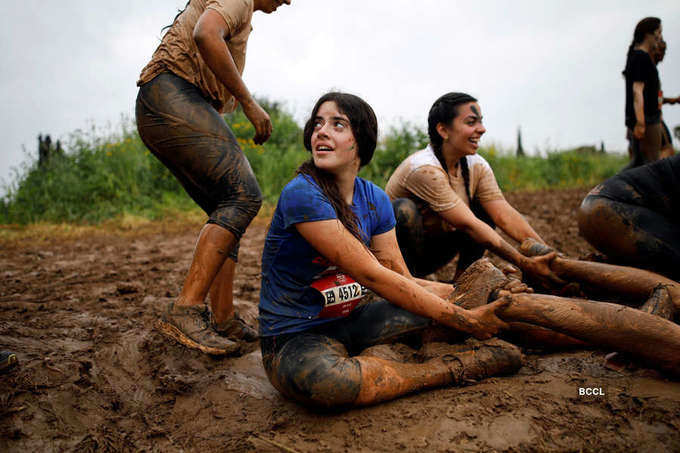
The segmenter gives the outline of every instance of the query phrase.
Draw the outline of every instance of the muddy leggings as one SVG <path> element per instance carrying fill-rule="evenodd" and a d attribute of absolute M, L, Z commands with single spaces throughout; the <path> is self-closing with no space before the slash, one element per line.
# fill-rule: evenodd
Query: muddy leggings
<path fill-rule="evenodd" d="M 259 186 L 248 161 L 237 143 L 236 139 L 222 117 L 203 96 L 196 86 L 169 72 L 164 72 L 140 87 L 136 103 L 136 117 L 139 134 L 146 146 L 176 177 L 189 195 L 209 216 L 208 223 L 213 223 L 228 230 L 239 240 L 259 210 L 262 198 Z M 236 261 L 238 251 L 238 243 L 229 256 Z"/>
<path fill-rule="evenodd" d="M 620 173 L 594 188 L 586 197 L 579 208 L 578 219 L 580 233 L 591 245 L 617 263 L 648 269 L 668 276 L 676 280 L 680 280 L 680 154 L 676 156 Z"/>
<path fill-rule="evenodd" d="M 407 198 L 399 198 L 392 202 L 396 220 L 396 235 L 401 252 L 410 271 L 415 277 L 422 277 L 438 270 L 459 254 L 458 266 L 457 270 L 463 271 L 472 263 L 483 256 L 485 248 L 476 242 L 467 234 L 459 231 L 427 231 L 423 223 L 423 218 L 415 202 Z M 474 214 L 480 219 L 494 228 L 494 223 L 480 205 L 474 204 L 471 208 Z"/>
<path fill-rule="evenodd" d="M 261 338 L 262 359 L 265 370 L 273 386 L 287 397 L 303 404 L 320 407 L 343 407 L 351 405 L 357 398 L 361 389 L 362 371 L 359 361 L 351 357 L 369 346 L 388 343 L 412 334 L 416 335 L 432 324 L 432 320 L 414 314 L 382 300 L 358 307 L 347 317 L 302 332 Z"/>

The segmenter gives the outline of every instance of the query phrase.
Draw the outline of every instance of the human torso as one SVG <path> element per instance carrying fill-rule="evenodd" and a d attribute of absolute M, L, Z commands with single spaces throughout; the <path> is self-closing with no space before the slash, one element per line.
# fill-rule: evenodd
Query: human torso
<path fill-rule="evenodd" d="M 454 227 L 443 220 L 439 213 L 455 207 L 460 203 L 470 206 L 470 197 L 482 203 L 504 198 L 497 184 L 493 171 L 487 161 L 479 155 L 466 156 L 469 174 L 469 198 L 461 163 L 447 173 L 433 152 L 432 147 L 428 147 L 411 155 L 401 163 L 391 176 L 386 186 L 386 192 L 392 200 L 399 198 L 408 198 L 414 200 L 423 216 L 424 227 L 428 230 L 439 228 L 448 231 L 453 231 Z"/>
<path fill-rule="evenodd" d="M 283 190 L 266 237 L 262 260 L 262 284 L 260 296 L 260 335 L 269 336 L 303 331 L 345 315 L 351 304 L 339 304 L 345 301 L 355 301 L 361 289 L 340 275 L 347 275 L 318 253 L 297 231 L 295 224 L 300 223 L 333 219 L 338 217 L 327 198 L 309 176 L 298 175 Z M 353 210 L 357 216 L 364 244 L 368 246 L 372 237 L 391 230 L 394 226 L 394 215 L 388 198 L 382 190 L 373 184 L 360 178 L 356 178 L 353 202 Z M 338 289 L 328 288 L 334 284 Z M 323 290 L 327 293 L 324 300 Z"/>
<path fill-rule="evenodd" d="M 251 22 L 253 11 L 253 0 L 191 0 L 184 11 L 180 14 L 164 36 L 160 44 L 154 53 L 151 60 L 142 71 L 137 84 L 141 85 L 149 81 L 162 72 L 169 71 L 197 86 L 216 109 L 221 112 L 234 110 L 235 101 L 231 93 L 216 77 L 204 61 L 193 38 L 193 30 L 201 14 L 207 9 L 215 10 L 226 22 L 230 32 L 226 43 L 239 73 L 243 73 L 248 38 L 252 29 Z"/>
<path fill-rule="evenodd" d="M 637 120 L 635 115 L 634 106 L 633 84 L 636 82 L 644 82 L 643 97 L 645 121 L 648 124 L 653 124 L 660 121 L 660 111 L 658 99 L 660 89 L 660 85 L 657 68 L 648 53 L 638 49 L 634 49 L 627 61 L 625 72 L 626 96 L 626 123 L 627 127 L 632 128 L 635 124 Z"/>

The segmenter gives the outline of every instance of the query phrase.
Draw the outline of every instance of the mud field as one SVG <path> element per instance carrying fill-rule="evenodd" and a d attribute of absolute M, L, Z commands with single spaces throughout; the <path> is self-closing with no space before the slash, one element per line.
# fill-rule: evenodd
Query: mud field
<path fill-rule="evenodd" d="M 602 367 L 606 351 L 578 351 L 555 353 L 526 351 L 525 364 L 516 376 L 489 379 L 463 388 L 446 388 L 413 395 L 372 407 L 331 414 L 309 411 L 281 398 L 265 377 L 258 348 L 239 358 L 214 359 L 165 340 L 152 326 L 162 305 L 177 295 L 201 224 L 188 224 L 179 231 L 131 236 L 103 232 L 80 240 L 53 240 L 41 245 L 0 244 L 0 348 L 16 351 L 21 366 L 0 379 L 0 451 L 256 451 L 261 452 L 354 451 L 680 451 L 680 383 L 667 380 L 653 370 L 637 369 L 616 372 Z M 585 194 L 585 190 L 508 194 L 509 201 L 521 211 L 544 239 L 571 257 L 583 257 L 594 251 L 578 236 L 576 222 L 570 217 Z M 259 220 L 249 230 L 242 243 L 236 287 L 237 306 L 245 319 L 255 325 L 259 283 L 259 260 L 267 222 Z M 579 387 L 600 388 L 605 396 L 579 396 Z"/>

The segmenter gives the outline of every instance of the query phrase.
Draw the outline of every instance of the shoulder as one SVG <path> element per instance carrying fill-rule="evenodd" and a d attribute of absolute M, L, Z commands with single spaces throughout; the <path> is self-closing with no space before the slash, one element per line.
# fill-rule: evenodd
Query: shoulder
<path fill-rule="evenodd" d="M 429 146 L 424 149 L 416 152 L 407 158 L 410 164 L 412 170 L 416 170 L 421 167 L 426 166 L 433 166 L 439 168 L 443 171 L 441 164 L 435 155 L 433 149 Z"/>
<path fill-rule="evenodd" d="M 250 25 L 254 9 L 253 0 L 207 0 L 206 5 L 206 9 L 212 9 L 220 13 L 230 27 L 234 31 Z"/>
<path fill-rule="evenodd" d="M 383 189 L 374 183 L 360 177 L 356 177 L 356 185 L 362 196 L 370 201 L 377 200 L 385 199 L 389 200 L 389 198 Z"/>
<path fill-rule="evenodd" d="M 630 59 L 631 64 L 634 65 L 649 64 L 653 64 L 650 54 L 644 51 L 638 49 L 634 49 L 632 53 Z"/>
<path fill-rule="evenodd" d="M 308 175 L 298 174 L 289 182 L 283 187 L 281 194 L 281 198 L 299 198 L 308 196 L 311 194 L 323 194 L 323 192 L 311 176 Z"/>
<path fill-rule="evenodd" d="M 477 169 L 477 167 L 482 170 L 487 170 L 485 169 L 491 170 L 491 166 L 482 156 L 478 154 L 474 154 L 466 157 L 470 170 Z"/>

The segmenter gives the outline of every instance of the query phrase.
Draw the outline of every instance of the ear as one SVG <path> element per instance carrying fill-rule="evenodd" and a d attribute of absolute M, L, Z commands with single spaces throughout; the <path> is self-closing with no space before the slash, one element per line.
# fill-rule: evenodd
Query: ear
<path fill-rule="evenodd" d="M 438 123 L 436 126 L 436 129 L 438 133 L 442 138 L 444 141 L 448 141 L 449 135 L 450 133 L 446 126 L 442 123 Z"/>

